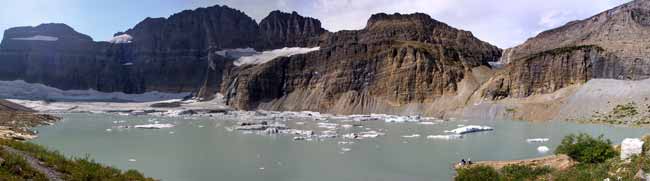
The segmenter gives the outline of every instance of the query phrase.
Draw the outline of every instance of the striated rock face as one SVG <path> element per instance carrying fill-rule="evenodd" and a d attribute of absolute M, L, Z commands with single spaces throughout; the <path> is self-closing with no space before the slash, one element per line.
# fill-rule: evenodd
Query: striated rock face
<path fill-rule="evenodd" d="M 422 109 L 432 107 L 431 103 L 443 96 L 455 96 L 459 88 L 459 84 L 475 67 L 488 66 L 488 62 L 498 60 L 501 51 L 497 48 L 473 37 L 471 33 L 453 28 L 443 23 L 433 20 L 426 14 L 394 15 L 378 14 L 371 17 L 366 28 L 356 31 L 343 31 L 323 35 L 320 51 L 276 59 L 268 63 L 256 66 L 242 66 L 232 71 L 222 86 L 222 92 L 226 95 L 227 103 L 240 109 L 305 110 L 344 113 L 368 113 L 373 112 L 396 113 L 415 112 Z M 410 110 L 409 105 L 421 106 Z"/>
<path fill-rule="evenodd" d="M 290 14 L 279 11 L 273 11 L 259 23 L 262 46 L 261 44 L 260 46 L 265 49 L 275 49 L 285 47 L 314 47 L 319 45 L 319 36 L 327 32 L 327 30 L 323 29 L 319 20 L 308 17 L 304 17 L 295 12 Z"/>
<path fill-rule="evenodd" d="M 582 46 L 578 47 L 574 47 L 555 49 L 526 57 L 510 63 L 503 70 L 499 72 L 486 83 L 485 87 L 482 91 L 482 96 L 494 100 L 502 99 L 508 97 L 527 97 L 533 95 L 551 93 L 570 85 L 585 83 L 595 75 L 602 74 L 596 71 L 595 67 L 603 65 L 604 61 L 608 58 L 603 55 L 604 51 L 602 48 L 595 46 Z"/>
<path fill-rule="evenodd" d="M 45 24 L 35 27 L 21 27 L 7 30 L 0 46 L 0 80 L 11 80 L 22 79 L 28 82 L 39 83 L 66 90 L 71 89 L 92 89 L 108 92 L 140 93 L 148 91 L 179 92 L 189 92 L 201 89 L 216 92 L 221 84 L 221 75 L 228 61 L 212 52 L 226 48 L 250 47 L 256 43 L 258 32 L 257 24 L 252 19 L 241 12 L 224 6 L 215 6 L 208 8 L 202 8 L 192 11 L 185 11 L 167 18 L 148 18 L 131 29 L 115 35 L 127 34 L 133 39 L 117 44 L 105 42 L 95 42 L 89 37 L 75 31 L 66 25 L 60 24 Z"/>
<path fill-rule="evenodd" d="M 543 32 L 537 36 L 528 40 L 523 44 L 506 50 L 500 62 L 510 63 L 498 76 L 493 78 L 482 92 L 485 97 L 494 99 L 508 97 L 524 97 L 537 94 L 550 93 L 567 86 L 581 84 L 593 78 L 607 78 L 631 80 L 636 80 L 650 78 L 650 51 L 646 51 L 650 44 L 646 39 L 650 38 L 650 27 L 648 23 L 650 16 L 650 1 L 644 0 L 637 0 L 604 12 L 587 19 L 571 22 L 561 27 Z"/>

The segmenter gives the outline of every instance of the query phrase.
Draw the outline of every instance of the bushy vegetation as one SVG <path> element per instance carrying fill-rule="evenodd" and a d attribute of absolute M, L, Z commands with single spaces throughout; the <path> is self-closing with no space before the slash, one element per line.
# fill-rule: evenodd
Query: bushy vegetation
<path fill-rule="evenodd" d="M 4 160 L 0 166 L 0 180 L 47 180 L 46 176 L 37 171 L 30 167 L 26 161 L 21 157 L 17 155 L 10 154 L 4 150 L 0 149 L 0 157 Z"/>
<path fill-rule="evenodd" d="M 493 168 L 488 166 L 482 166 L 478 165 L 480 166 L 472 166 L 464 168 L 457 169 L 457 175 L 455 178 L 456 181 L 497 181 L 501 178 L 500 177 L 499 173 Z"/>
<path fill-rule="evenodd" d="M 559 145 L 555 152 L 557 154 L 565 154 L 573 159 L 582 163 L 601 163 L 610 158 L 613 158 L 616 154 L 610 140 L 605 139 L 603 135 L 595 138 L 587 134 L 582 133 L 574 136 L 574 134 L 566 136 L 562 141 L 561 145 Z"/>
<path fill-rule="evenodd" d="M 607 139 L 602 135 L 596 138 L 593 137 L 587 134 L 582 133 L 577 135 L 572 134 L 565 137 L 557 148 L 555 152 L 557 154 L 565 154 L 577 161 L 583 163 L 601 163 L 607 160 L 616 156 L 616 152 L 613 147 L 611 141 Z"/>
<path fill-rule="evenodd" d="M 491 167 L 487 166 L 473 166 L 462 168 L 457 170 L 457 175 L 454 180 L 461 181 L 487 181 L 491 180 L 496 181 L 509 181 L 530 180 L 534 180 L 553 171 L 550 167 L 537 167 L 530 165 L 509 165 L 497 170 Z"/>
<path fill-rule="evenodd" d="M 92 180 L 125 181 L 154 180 L 154 179 L 145 177 L 137 171 L 131 170 L 124 172 L 112 167 L 102 165 L 88 158 L 67 158 L 58 152 L 56 151 L 51 151 L 41 146 L 31 143 L 8 140 L 0 140 L 0 145 L 5 145 L 24 152 L 40 160 L 47 166 L 54 169 L 63 174 L 65 180 Z"/>
<path fill-rule="evenodd" d="M 533 180 L 541 176 L 551 173 L 553 170 L 549 167 L 546 166 L 542 167 L 536 167 L 528 165 L 509 165 L 500 169 L 501 176 L 502 180 L 512 181 L 519 180 Z"/>

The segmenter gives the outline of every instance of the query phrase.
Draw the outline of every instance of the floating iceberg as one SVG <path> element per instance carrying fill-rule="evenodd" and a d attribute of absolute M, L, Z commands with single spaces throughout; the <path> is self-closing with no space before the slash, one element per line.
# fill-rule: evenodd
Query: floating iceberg
<path fill-rule="evenodd" d="M 537 149 L 538 152 L 541 153 L 545 153 L 549 151 L 550 149 L 548 147 L 544 146 L 539 146 Z"/>
<path fill-rule="evenodd" d="M 391 116 L 387 118 L 385 118 L 385 122 L 390 123 L 397 123 L 414 122 L 418 122 L 420 121 L 420 117 L 418 116 Z"/>
<path fill-rule="evenodd" d="M 144 125 L 135 125 L 134 128 L 147 129 L 154 129 L 171 128 L 175 126 L 176 125 L 170 124 L 146 124 Z"/>
<path fill-rule="evenodd" d="M 490 131 L 494 130 L 494 128 L 487 126 L 469 125 L 471 126 L 466 126 L 451 130 L 449 130 L 445 131 L 445 133 L 464 134 L 476 132 L 486 131 Z"/>
<path fill-rule="evenodd" d="M 339 125 L 335 123 L 324 123 L 320 122 L 319 124 L 318 122 L 318 127 L 321 128 L 332 130 L 337 129 L 335 128 Z"/>
<path fill-rule="evenodd" d="M 417 138 L 421 136 L 418 134 L 414 134 L 412 135 L 405 135 L 401 137 L 403 138 Z"/>
<path fill-rule="evenodd" d="M 453 134 L 449 135 L 430 135 L 425 138 L 430 139 L 441 139 L 446 140 L 457 139 L 461 139 L 463 136 L 459 134 Z"/>
<path fill-rule="evenodd" d="M 368 132 L 363 132 L 359 133 L 359 137 L 364 138 L 376 138 L 376 137 L 385 135 L 385 133 L 383 133 L 375 131 L 366 131 Z"/>
<path fill-rule="evenodd" d="M 551 139 L 547 138 L 533 138 L 525 140 L 529 143 L 536 143 L 547 142 Z"/>
<path fill-rule="evenodd" d="M 421 122 L 417 124 L 424 125 L 434 125 L 437 123 L 431 122 Z"/>

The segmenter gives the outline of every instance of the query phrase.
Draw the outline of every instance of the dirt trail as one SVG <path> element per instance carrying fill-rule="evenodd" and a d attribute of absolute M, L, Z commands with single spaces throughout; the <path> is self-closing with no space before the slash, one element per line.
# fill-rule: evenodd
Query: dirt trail
<path fill-rule="evenodd" d="M 572 159 L 565 155 L 553 155 L 544 157 L 529 159 L 519 160 L 497 161 L 485 161 L 477 162 L 472 165 L 479 165 L 492 167 L 496 169 L 500 169 L 508 165 L 525 165 L 544 166 L 548 166 L 555 169 L 560 170 L 564 170 L 571 167 L 576 164 Z M 456 165 L 455 168 L 460 168 L 461 166 Z"/>
<path fill-rule="evenodd" d="M 29 155 L 24 152 L 10 147 L 4 146 L 1 148 L 12 154 L 18 155 L 25 159 L 30 166 L 39 172 L 47 176 L 47 179 L 48 177 L 50 181 L 63 181 L 62 176 L 63 174 L 55 170 L 44 165 L 42 165 L 41 161 Z"/>

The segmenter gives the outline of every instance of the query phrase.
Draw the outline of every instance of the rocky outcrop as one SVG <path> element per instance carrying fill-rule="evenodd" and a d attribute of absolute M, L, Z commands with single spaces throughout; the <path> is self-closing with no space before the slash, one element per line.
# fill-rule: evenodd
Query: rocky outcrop
<path fill-rule="evenodd" d="M 106 92 L 140 93 L 148 91 L 179 92 L 192 92 L 200 89 L 217 91 L 221 82 L 221 75 L 228 60 L 213 53 L 214 51 L 227 48 L 249 47 L 257 42 L 258 28 L 254 20 L 243 13 L 225 6 L 215 6 L 208 8 L 201 8 L 191 11 L 185 11 L 167 18 L 147 18 L 133 28 L 117 35 L 128 35 L 131 39 L 119 43 L 95 42 L 88 36 L 81 34 L 64 24 L 45 24 L 34 27 L 20 27 L 7 30 L 0 48 L 0 80 L 12 80 L 21 79 L 28 82 L 39 83 L 66 90 L 73 89 L 93 89 Z"/>
<path fill-rule="evenodd" d="M 650 38 L 650 27 L 647 22 L 650 16 L 650 1 L 644 0 L 636 0 L 604 12 L 584 20 L 570 22 L 561 27 L 543 32 L 523 44 L 507 50 L 500 61 L 509 64 L 506 68 L 489 82 L 481 93 L 488 99 L 501 99 L 507 97 L 526 97 L 532 95 L 550 93 L 565 87 L 582 84 L 591 79 L 598 78 L 607 78 L 629 80 L 645 79 L 650 77 L 650 51 L 646 51 L 650 44 L 644 40 Z"/>
<path fill-rule="evenodd" d="M 35 138 L 35 132 L 31 131 L 30 128 L 37 126 L 49 124 L 59 120 L 60 118 L 54 116 L 37 114 L 32 110 L 21 105 L 5 100 L 0 99 L 0 139 L 11 139 L 26 140 Z"/>
<path fill-rule="evenodd" d="M 254 66 L 243 66 L 233 70 L 221 88 L 226 97 L 228 104 L 241 109 L 308 110 L 325 112 L 348 113 L 392 112 L 396 113 L 415 112 L 433 107 L 432 103 L 441 97 L 458 95 L 459 83 L 471 73 L 473 68 L 481 66 L 488 66 L 488 62 L 498 60 L 501 51 L 497 48 L 473 37 L 470 32 L 458 30 L 435 20 L 424 14 L 397 15 L 377 14 L 371 17 L 366 28 L 355 31 L 343 31 L 323 35 L 320 51 L 305 54 L 279 58 L 265 64 Z"/>
<path fill-rule="evenodd" d="M 260 46 L 264 49 L 274 49 L 286 47 L 314 47 L 319 45 L 320 36 L 328 31 L 321 27 L 321 22 L 316 19 L 308 17 L 304 17 L 300 15 L 295 11 L 290 14 L 279 11 L 272 11 L 267 17 L 260 21 L 259 28 L 260 26 L 260 34 L 263 44 Z"/>

